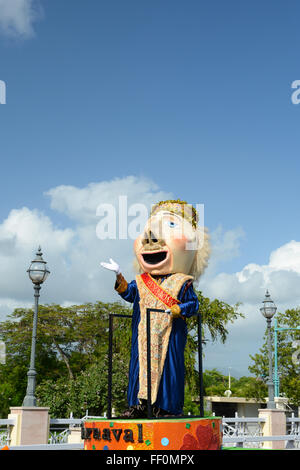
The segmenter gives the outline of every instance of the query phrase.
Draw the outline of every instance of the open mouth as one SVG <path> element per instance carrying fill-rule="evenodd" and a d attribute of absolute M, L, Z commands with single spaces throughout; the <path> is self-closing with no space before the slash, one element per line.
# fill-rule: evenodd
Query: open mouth
<path fill-rule="evenodd" d="M 156 265 L 164 261 L 167 257 L 167 251 L 158 251 L 160 252 L 144 253 L 142 255 L 143 259 L 146 264 L 151 265 Z"/>

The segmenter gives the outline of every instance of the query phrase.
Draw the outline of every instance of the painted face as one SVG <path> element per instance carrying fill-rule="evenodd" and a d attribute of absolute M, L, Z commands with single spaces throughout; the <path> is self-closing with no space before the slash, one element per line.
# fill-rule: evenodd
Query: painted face
<path fill-rule="evenodd" d="M 142 234 L 135 240 L 134 249 L 138 262 L 143 272 L 147 272 L 151 274 L 158 275 L 174 273 L 181 273 L 188 274 L 190 270 L 196 255 L 196 232 L 192 225 L 185 219 L 175 214 L 165 211 L 161 211 L 149 218 Z"/>

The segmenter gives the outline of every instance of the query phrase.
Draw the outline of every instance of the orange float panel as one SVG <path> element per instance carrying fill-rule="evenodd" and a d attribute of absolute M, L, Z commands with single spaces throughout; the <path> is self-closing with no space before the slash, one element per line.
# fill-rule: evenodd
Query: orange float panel
<path fill-rule="evenodd" d="M 190 418 L 175 419 L 131 420 L 113 419 L 109 420 L 105 419 L 86 421 L 82 430 L 82 437 L 84 440 L 84 448 L 87 450 L 219 450 L 221 447 L 221 418 L 214 417 L 210 418 Z"/>

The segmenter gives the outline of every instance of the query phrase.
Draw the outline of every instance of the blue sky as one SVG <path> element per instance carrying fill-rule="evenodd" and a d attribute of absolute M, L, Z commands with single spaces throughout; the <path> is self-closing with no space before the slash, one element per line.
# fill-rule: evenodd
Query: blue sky
<path fill-rule="evenodd" d="M 300 78 L 300 59 L 298 49 L 300 37 L 299 22 L 300 4 L 296 1 L 241 1 L 123 0 L 22 1 L 0 0 L 0 77 L 7 85 L 7 103 L 0 106 L 0 152 L 2 168 L 0 218 L 0 233 L 6 230 L 13 210 L 28 209 L 29 216 L 39 210 L 38 220 L 46 220 L 51 229 L 45 247 L 62 234 L 67 237 L 63 243 L 73 243 L 67 231 L 73 230 L 84 254 L 83 241 L 80 237 L 80 218 L 75 216 L 76 208 L 66 211 L 63 203 L 44 193 L 62 186 L 72 186 L 77 196 L 92 184 L 110 183 L 116 178 L 124 182 L 131 176 L 150 183 L 145 191 L 149 193 L 158 191 L 205 206 L 205 221 L 218 248 L 218 260 L 202 285 L 210 296 L 222 294 L 227 302 L 241 301 L 253 312 L 262 298 L 264 285 L 260 281 L 245 292 L 236 290 L 230 280 L 251 263 L 261 267 L 268 265 L 270 255 L 294 240 L 297 244 L 289 245 L 288 268 L 282 261 L 287 251 L 281 250 L 275 275 L 280 277 L 273 289 L 275 300 L 280 304 L 280 292 L 275 290 L 277 285 L 287 285 L 287 291 L 282 292 L 282 306 L 297 306 L 300 262 L 291 268 L 299 249 L 299 150 L 300 106 L 291 103 L 291 83 Z M 15 297 L 4 284 L 0 289 L 0 297 L 12 302 Z M 250 351 L 246 350 L 242 364 L 230 365 L 244 372 Z M 232 333 L 232 341 L 238 341 L 245 330 L 243 326 Z M 214 359 L 214 347 L 209 365 L 218 367 L 223 351 Z M 25 286 L 18 302 L 31 300 Z M 55 285 L 49 287 L 47 301 L 54 301 Z M 254 341 L 254 336 L 249 339 L 255 353 L 261 337 Z M 71 290 L 66 298 L 59 301 L 73 301 Z M 91 292 L 86 300 L 94 300 L 97 295 Z M 29 260 L 36 245 L 32 239 L 32 251 L 27 254 Z M 120 250 L 120 243 L 111 247 L 113 252 Z M 16 250 L 13 266 L 18 268 Z M 8 15 L 5 7 L 9 2 L 11 10 Z M 18 10 L 17 3 L 22 4 L 24 9 Z M 13 235 L 18 238 L 20 228 Z M 3 302 L 3 313 L 8 304 Z"/>

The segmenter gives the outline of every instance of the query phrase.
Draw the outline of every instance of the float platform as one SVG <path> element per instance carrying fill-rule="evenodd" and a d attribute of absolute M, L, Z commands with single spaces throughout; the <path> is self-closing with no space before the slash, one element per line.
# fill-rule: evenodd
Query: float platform
<path fill-rule="evenodd" d="M 202 418 L 195 417 L 173 418 L 147 419 L 119 419 L 95 418 L 85 421 L 82 430 L 82 435 L 85 450 L 185 450 L 220 450 L 222 441 L 222 418 L 213 416 Z"/>

